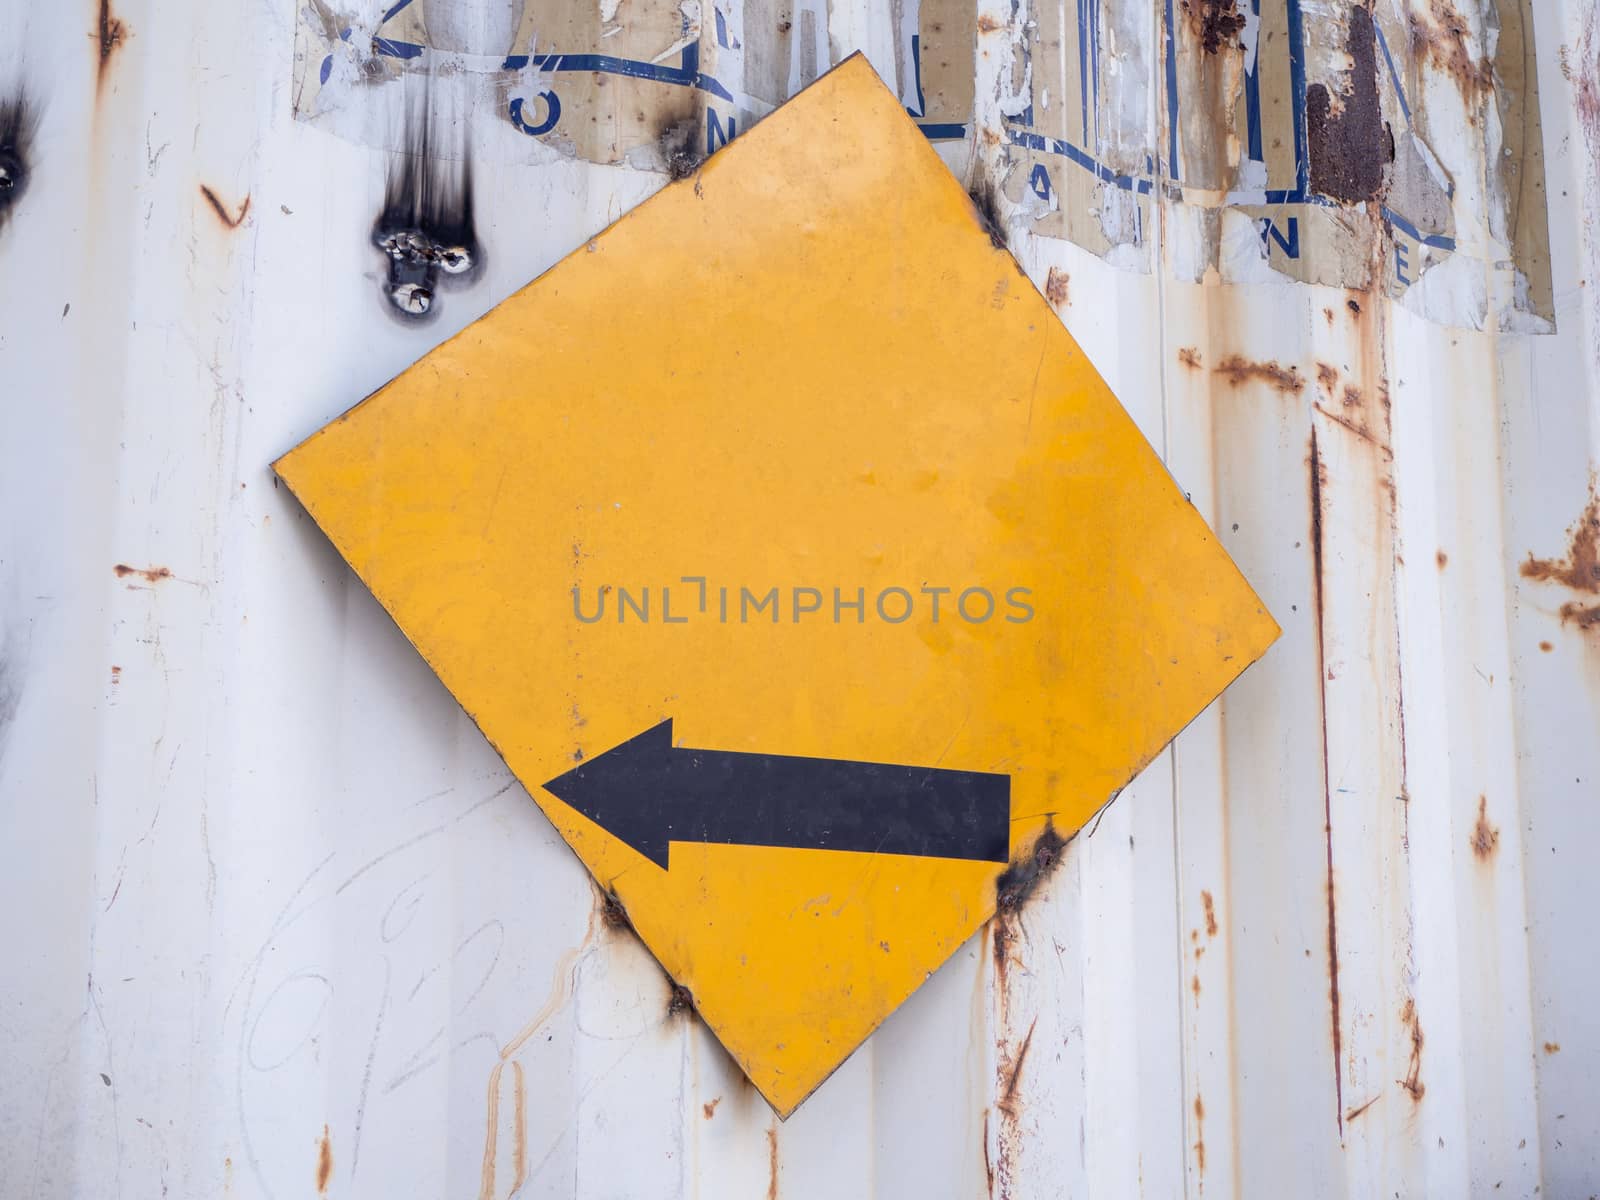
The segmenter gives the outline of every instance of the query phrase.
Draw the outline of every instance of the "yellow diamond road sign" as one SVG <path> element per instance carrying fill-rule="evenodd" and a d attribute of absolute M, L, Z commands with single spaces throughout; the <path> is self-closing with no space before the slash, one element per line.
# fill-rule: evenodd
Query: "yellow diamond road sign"
<path fill-rule="evenodd" d="M 969 198 L 861 57 L 853 58 L 283 458 L 276 470 L 468 712 L 764 1096 L 786 1116 L 995 911 L 997 878 L 1043 837 L 1070 836 L 1271 642 L 1277 627 L 1086 358 L 1008 253 L 993 246 Z"/>

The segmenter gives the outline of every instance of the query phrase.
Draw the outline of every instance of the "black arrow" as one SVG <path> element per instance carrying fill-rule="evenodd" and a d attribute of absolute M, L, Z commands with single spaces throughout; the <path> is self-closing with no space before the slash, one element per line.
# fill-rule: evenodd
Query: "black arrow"
<path fill-rule="evenodd" d="M 548 791 L 665 869 L 672 841 L 838 850 L 1000 862 L 1008 860 L 1010 812 L 1008 775 L 849 761 L 675 748 L 670 718 L 543 785 Z"/>

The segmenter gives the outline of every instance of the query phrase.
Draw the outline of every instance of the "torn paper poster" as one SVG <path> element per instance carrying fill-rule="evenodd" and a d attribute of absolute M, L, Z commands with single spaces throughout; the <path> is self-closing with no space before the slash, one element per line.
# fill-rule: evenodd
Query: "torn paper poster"
<path fill-rule="evenodd" d="M 1554 328 L 1538 101 L 1533 70 L 1531 0 L 1048 0 L 1025 1 L 1014 19 L 1013 62 L 996 64 L 1000 94 L 1015 87 L 1017 96 L 1001 106 L 1007 150 L 1005 193 L 1041 236 L 1064 238 L 1122 266 L 1148 271 L 1152 197 L 1167 203 L 1169 226 L 1195 279 L 1213 270 L 1228 281 L 1256 277 L 1259 262 L 1292 279 L 1363 289 L 1379 287 L 1425 317 L 1452 324 L 1530 331 Z M 1417 288 L 1419 281 L 1453 258 L 1473 264 L 1451 268 L 1450 279 L 1481 275 L 1475 286 Z M 1252 242 L 1223 237 L 1218 210 L 1245 213 L 1259 234 Z"/>
<path fill-rule="evenodd" d="M 398 0 L 385 6 L 341 0 L 304 0 L 297 28 L 294 105 L 296 117 L 354 141 L 396 148 L 396 116 L 407 81 L 448 81 L 454 103 L 492 111 L 527 140 L 521 152 L 531 159 L 552 152 L 592 162 L 674 172 L 710 153 L 827 71 L 842 54 L 831 44 L 826 0 L 786 0 L 779 4 L 717 0 L 572 0 L 536 4 L 529 0 Z M 970 133 L 973 79 L 972 22 L 952 0 L 903 3 L 893 69 L 904 106 L 932 141 L 961 141 Z"/>

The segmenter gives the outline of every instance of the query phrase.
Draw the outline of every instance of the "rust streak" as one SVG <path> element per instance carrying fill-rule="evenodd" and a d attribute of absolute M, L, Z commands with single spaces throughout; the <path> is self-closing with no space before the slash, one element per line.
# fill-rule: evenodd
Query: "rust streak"
<path fill-rule="evenodd" d="M 229 229 L 237 229 L 248 214 L 252 197 L 247 193 L 240 205 L 236 214 L 231 214 L 213 189 L 202 183 L 199 188 L 201 194 L 222 224 Z"/>
<path fill-rule="evenodd" d="M 1321 726 L 1323 755 L 1326 858 L 1327 943 L 1331 1037 L 1336 1097 L 1336 1114 L 1342 1139 L 1344 1114 L 1342 1094 L 1342 1044 L 1337 937 L 1336 900 L 1331 821 L 1331 786 L 1328 775 L 1329 765 L 1326 700 L 1324 688 Z M 1326 679 L 1323 519 L 1323 471 L 1315 426 L 1310 434 L 1309 472 L 1310 508 L 1310 535 L 1314 574 L 1313 583 L 1316 618 L 1316 641 L 1319 679 Z"/>
<path fill-rule="evenodd" d="M 1201 895 L 1204 913 L 1206 932 L 1209 937 L 1216 937 L 1219 927 L 1216 919 L 1214 902 L 1212 894 L 1207 890 L 1202 890 Z"/>
<path fill-rule="evenodd" d="M 1474 56 L 1468 46 L 1469 26 L 1449 0 L 1428 0 L 1428 15 L 1412 12 L 1409 27 L 1412 56 L 1451 76 L 1469 98 L 1475 94 L 1489 89 L 1493 82 L 1493 66 L 1486 56 Z"/>
<path fill-rule="evenodd" d="M 316 1186 L 319 1194 L 326 1194 L 331 1177 L 333 1162 L 329 1127 L 325 1123 L 319 1145 L 316 1175 Z"/>
<path fill-rule="evenodd" d="M 775 1123 L 767 1131 L 768 1152 L 769 1160 L 769 1182 L 766 1196 L 766 1200 L 778 1200 L 779 1192 L 779 1153 L 777 1133 L 777 1127 Z"/>
<path fill-rule="evenodd" d="M 1205 1111 L 1201 1095 L 1197 1093 L 1194 1100 L 1193 1109 L 1196 1120 L 1196 1127 L 1197 1139 L 1194 1145 L 1198 1173 L 1203 1177 L 1205 1170 L 1205 1145 L 1203 1133 L 1203 1127 Z"/>
<path fill-rule="evenodd" d="M 513 1077 L 514 1095 L 513 1138 L 513 1160 L 514 1178 L 510 1192 L 511 1196 L 517 1194 L 527 1180 L 526 1092 L 523 1066 L 514 1059 L 511 1063 Z"/>
<path fill-rule="evenodd" d="M 1017 1094 L 1019 1089 L 1023 1067 L 1030 1048 L 1038 1018 L 1035 1016 L 1008 1069 L 1004 1091 L 998 1106 L 1002 1113 L 1011 1118 L 1015 1118 L 1017 1106 Z"/>
<path fill-rule="evenodd" d="M 1389 453 L 1388 448 L 1382 445 L 1368 428 L 1342 415 L 1324 408 L 1320 405 L 1314 405 L 1316 411 L 1360 440 L 1385 454 Z"/>
<path fill-rule="evenodd" d="M 1381 1098 L 1382 1094 L 1381 1092 L 1364 1103 L 1348 1111 L 1345 1115 L 1345 1120 L 1348 1122 L 1354 1120 L 1363 1114 L 1377 1102 Z"/>
<path fill-rule="evenodd" d="M 1499 830 L 1488 823 L 1486 812 L 1486 796 L 1480 795 L 1477 820 L 1474 826 L 1470 842 L 1475 857 L 1481 862 L 1488 862 L 1497 850 L 1500 836 Z"/>
<path fill-rule="evenodd" d="M 128 35 L 125 23 L 113 15 L 109 0 L 99 0 L 96 31 L 89 36 L 97 42 L 98 52 L 97 81 L 97 94 L 103 89 L 111 62 L 116 52 L 126 41 Z"/>
<path fill-rule="evenodd" d="M 984 1112 L 983 1131 L 983 1152 L 987 1183 L 987 1194 L 992 1198 L 994 1193 L 995 1171 L 990 1152 L 989 1139 L 990 1111 L 986 1108 Z"/>
<path fill-rule="evenodd" d="M 1258 362 L 1247 360 L 1237 354 L 1226 359 L 1214 369 L 1214 373 L 1221 375 L 1231 384 L 1237 387 L 1248 381 L 1265 382 L 1281 392 L 1298 394 L 1304 389 L 1305 381 L 1294 367 L 1284 368 L 1274 361 Z"/>

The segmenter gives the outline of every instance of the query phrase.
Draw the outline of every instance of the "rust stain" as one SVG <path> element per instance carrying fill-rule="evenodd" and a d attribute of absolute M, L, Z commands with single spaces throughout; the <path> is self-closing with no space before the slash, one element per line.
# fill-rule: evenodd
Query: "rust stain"
<path fill-rule="evenodd" d="M 527 1180 L 527 1146 L 526 1093 L 524 1072 L 521 1062 L 511 1061 L 514 1090 L 513 1162 L 514 1177 L 510 1194 L 515 1195 Z"/>
<path fill-rule="evenodd" d="M 986 13 L 979 16 L 977 23 L 979 33 L 990 33 L 998 31 L 1004 27 L 1002 22 L 990 14 Z"/>
<path fill-rule="evenodd" d="M 1054 830 L 1053 823 L 1047 823 L 1047 827 L 1037 838 L 1031 851 L 1006 868 L 996 880 L 996 906 L 999 911 L 1013 912 L 1022 907 L 1040 885 L 1058 867 L 1068 841 Z"/>
<path fill-rule="evenodd" d="M 125 579 L 136 576 L 150 583 L 154 583 L 173 578 L 173 574 L 168 567 L 162 566 L 141 569 L 118 563 L 113 568 L 114 574 L 119 578 Z"/>
<path fill-rule="evenodd" d="M 1067 272 L 1051 267 L 1048 271 L 1045 290 L 1046 297 L 1050 304 L 1057 308 L 1063 307 L 1069 303 L 1069 290 L 1070 278 Z"/>
<path fill-rule="evenodd" d="M 1185 347 L 1179 349 L 1177 353 L 1178 361 L 1187 368 L 1197 370 L 1202 368 L 1203 364 L 1202 358 L 1197 348 L 1193 347 Z"/>
<path fill-rule="evenodd" d="M 1439 569 L 1442 570 L 1446 568 L 1448 564 L 1448 555 L 1442 548 L 1436 551 L 1436 562 Z"/>
<path fill-rule="evenodd" d="M 251 202 L 250 194 L 246 194 L 236 213 L 230 213 L 215 191 L 207 185 L 201 184 L 199 188 L 201 194 L 221 223 L 228 229 L 237 229 L 248 214 Z"/>
<path fill-rule="evenodd" d="M 712 1119 L 717 1108 L 721 1101 L 721 1097 L 718 1097 L 702 1105 L 703 1114 L 704 1118 L 708 1120 Z"/>
<path fill-rule="evenodd" d="M 1451 76 L 1468 96 L 1492 87 L 1493 67 L 1488 57 L 1473 55 L 1468 45 L 1469 25 L 1449 0 L 1428 0 L 1427 12 L 1412 11 L 1409 28 L 1412 56 Z M 1419 11 L 1423 6 L 1419 3 L 1413 7 Z"/>
<path fill-rule="evenodd" d="M 990 1110 L 986 1108 L 983 1115 L 983 1151 L 987 1185 L 987 1193 L 992 1200 L 994 1194 L 995 1170 L 990 1153 L 989 1142 Z"/>
<path fill-rule="evenodd" d="M 97 94 L 103 89 L 112 60 L 117 50 L 127 41 L 128 33 L 125 23 L 112 13 L 110 0 L 99 0 L 96 30 L 90 36 L 97 43 L 98 51 L 97 82 Z"/>
<path fill-rule="evenodd" d="M 1236 387 L 1248 381 L 1266 382 L 1280 392 L 1299 393 L 1304 389 L 1305 381 L 1294 367 L 1284 368 L 1274 361 L 1260 362 L 1247 360 L 1236 354 L 1226 359 L 1214 369 L 1214 373 L 1221 375 Z"/>
<path fill-rule="evenodd" d="M 1344 1106 L 1342 1096 L 1342 1044 L 1336 911 L 1336 897 L 1331 824 L 1331 787 L 1328 777 L 1329 751 L 1325 710 L 1321 721 L 1324 770 L 1324 798 L 1326 854 L 1327 951 L 1329 982 L 1330 1024 L 1336 1098 L 1336 1112 L 1342 1137 Z M 1319 679 L 1326 676 L 1323 519 L 1323 470 L 1315 425 L 1310 433 L 1309 466 L 1310 538 L 1313 562 L 1313 584 L 1316 619 L 1316 641 Z"/>
<path fill-rule="evenodd" d="M 1545 641 L 1541 641 L 1539 644 L 1539 649 L 1544 652 L 1548 653 L 1554 650 L 1553 642 Z"/>
<path fill-rule="evenodd" d="M 1205 1169 L 1205 1144 L 1203 1134 L 1203 1125 L 1205 1113 L 1202 1097 L 1198 1092 L 1194 1099 L 1193 1109 L 1196 1120 L 1197 1139 L 1194 1145 L 1198 1173 L 1203 1177 Z"/>
<path fill-rule="evenodd" d="M 1204 913 L 1206 933 L 1210 937 L 1215 937 L 1218 932 L 1218 924 L 1216 919 L 1214 902 L 1212 894 L 1204 889 L 1201 894 Z"/>
<path fill-rule="evenodd" d="M 1421 1100 L 1425 1092 L 1425 1087 L 1420 1080 L 1421 1057 L 1424 1039 L 1413 999 L 1407 999 L 1401 1013 L 1402 1023 L 1409 1027 L 1410 1050 L 1406 1077 L 1399 1081 L 1400 1085 L 1411 1097 L 1414 1103 Z"/>
<path fill-rule="evenodd" d="M 1562 605 L 1559 611 L 1560 620 L 1564 626 L 1569 624 L 1584 632 L 1600 625 L 1600 604 L 1587 605 L 1576 602 L 1569 602 Z"/>
<path fill-rule="evenodd" d="M 1353 385 L 1347 385 L 1344 389 L 1341 402 L 1347 407 L 1361 406 L 1363 398 L 1361 390 Z M 1385 397 L 1385 405 L 1387 408 L 1387 401 Z"/>
<path fill-rule="evenodd" d="M 1321 386 L 1331 393 L 1336 388 L 1339 376 L 1339 372 L 1333 365 L 1322 362 L 1317 362 L 1316 367 L 1318 381 Z"/>
<path fill-rule="evenodd" d="M 1363 1114 L 1377 1102 L 1381 1097 L 1382 1093 L 1379 1093 L 1360 1105 L 1346 1112 L 1345 1117 L 1346 1122 L 1352 1121 Z"/>
<path fill-rule="evenodd" d="M 1488 823 L 1486 812 L 1486 797 L 1480 794 L 1477 820 L 1474 826 L 1470 842 L 1475 857 L 1481 862 L 1490 861 L 1498 847 L 1500 835 L 1499 830 Z"/>
<path fill-rule="evenodd" d="M 1191 985 L 1192 991 L 1198 1003 L 1202 992 L 1202 987 L 1197 973 L 1192 976 Z"/>
<path fill-rule="evenodd" d="M 1313 191 L 1350 204 L 1374 199 L 1382 186 L 1384 165 L 1393 161 L 1395 152 L 1392 134 L 1383 121 L 1377 83 L 1375 34 L 1371 15 L 1361 6 L 1351 6 L 1345 47 L 1351 62 L 1349 85 L 1335 100 L 1325 83 L 1314 83 L 1306 90 L 1306 124 L 1310 162 L 1310 181 Z"/>
<path fill-rule="evenodd" d="M 1317 412 L 1353 435 L 1359 440 L 1374 447 L 1385 455 L 1391 453 L 1371 431 L 1364 420 L 1356 420 L 1318 405 L 1314 405 Z"/>
<path fill-rule="evenodd" d="M 319 1145 L 316 1175 L 316 1186 L 319 1194 L 326 1194 L 333 1167 L 330 1129 L 325 1123 Z"/>
<path fill-rule="evenodd" d="M 1012 1058 L 1008 1067 L 1004 1068 L 1005 1076 L 1005 1085 L 998 1107 L 1005 1116 L 1014 1119 L 1018 1108 L 1017 1098 L 1024 1064 L 1030 1048 L 1037 1022 L 1036 1015 L 1025 1037 Z"/>
<path fill-rule="evenodd" d="M 112 665 L 110 669 L 112 683 L 116 683 L 120 682 L 120 677 L 122 673 L 122 667 L 119 665 Z"/>
<path fill-rule="evenodd" d="M 1559 583 L 1579 592 L 1600 593 L 1600 490 L 1591 480 L 1591 497 L 1578 520 L 1568 531 L 1569 544 L 1565 557 L 1561 559 L 1537 559 L 1531 553 L 1519 568 L 1522 576 L 1535 581 Z"/>
<path fill-rule="evenodd" d="M 1544 1042 L 1543 1047 L 1544 1052 L 1548 1055 L 1558 1053 L 1561 1048 L 1559 1043 L 1551 1042 Z"/>
<path fill-rule="evenodd" d="M 1238 39 L 1246 24 L 1246 18 L 1239 10 L 1237 0 L 1181 0 L 1181 7 L 1202 47 L 1207 54 L 1217 55 L 1225 46 L 1234 47 L 1242 45 Z"/>
<path fill-rule="evenodd" d="M 779 1152 L 776 1123 L 767 1130 L 769 1166 L 769 1182 L 766 1196 L 766 1200 L 778 1200 L 779 1192 Z"/>

